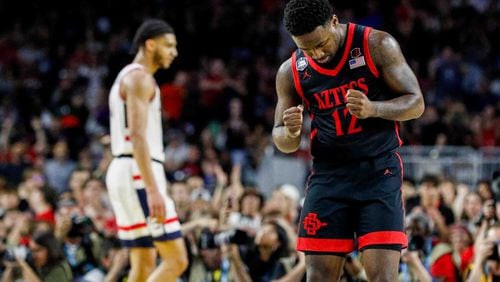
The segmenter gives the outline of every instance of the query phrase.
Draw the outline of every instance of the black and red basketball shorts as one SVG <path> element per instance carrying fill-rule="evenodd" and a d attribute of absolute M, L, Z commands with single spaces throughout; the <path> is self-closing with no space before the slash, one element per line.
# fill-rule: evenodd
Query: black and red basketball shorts
<path fill-rule="evenodd" d="M 399 250 L 407 247 L 407 239 L 404 229 L 404 209 L 401 189 L 403 172 L 402 161 L 397 152 L 389 152 L 379 157 L 345 164 L 313 163 L 313 172 L 309 178 L 304 205 L 301 214 L 297 249 L 306 253 L 348 253 L 356 249 L 363 250 L 369 248 L 394 249 Z"/>

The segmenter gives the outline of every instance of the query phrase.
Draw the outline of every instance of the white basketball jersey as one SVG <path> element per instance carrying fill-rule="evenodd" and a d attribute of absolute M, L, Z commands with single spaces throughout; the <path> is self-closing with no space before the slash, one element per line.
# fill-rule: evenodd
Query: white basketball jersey
<path fill-rule="evenodd" d="M 110 118 L 111 136 L 111 144 L 112 154 L 115 156 L 132 154 L 132 145 L 129 132 L 129 124 L 126 111 L 127 105 L 120 95 L 120 87 L 122 78 L 132 70 L 143 68 L 141 64 L 133 63 L 123 68 L 118 75 L 111 89 L 109 97 Z M 156 84 L 155 89 L 155 94 L 148 108 L 148 116 L 146 132 L 146 141 L 148 142 L 150 154 L 152 159 L 158 160 L 163 162 L 165 158 L 164 154 L 161 113 L 160 90 Z"/>

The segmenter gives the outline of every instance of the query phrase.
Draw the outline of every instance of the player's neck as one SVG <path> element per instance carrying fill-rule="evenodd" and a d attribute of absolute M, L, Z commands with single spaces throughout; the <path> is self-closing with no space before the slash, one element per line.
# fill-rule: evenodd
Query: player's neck
<path fill-rule="evenodd" d="M 158 69 L 158 67 L 153 63 L 151 59 L 148 58 L 140 51 L 135 57 L 133 61 L 133 63 L 136 63 L 142 65 L 147 72 L 153 75 Z"/>
<path fill-rule="evenodd" d="M 339 49 L 340 48 L 345 45 L 344 44 L 346 40 L 347 28 L 347 24 L 339 24 L 338 34 L 340 39 L 339 45 Z"/>

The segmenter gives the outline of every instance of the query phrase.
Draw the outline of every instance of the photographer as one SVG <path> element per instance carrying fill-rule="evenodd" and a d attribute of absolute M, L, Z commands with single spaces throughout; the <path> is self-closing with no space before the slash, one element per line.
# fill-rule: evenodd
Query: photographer
<path fill-rule="evenodd" d="M 500 281 L 500 260 L 499 253 L 500 231 L 500 223 L 496 223 L 489 228 L 488 229 L 486 220 L 481 226 L 474 245 L 474 261 L 470 273 L 467 278 L 467 282 L 486 281 Z"/>
<path fill-rule="evenodd" d="M 286 232 L 277 222 L 266 222 L 257 233 L 254 241 L 254 245 L 249 248 L 248 251 L 241 253 L 237 245 L 230 246 L 230 258 L 236 277 L 236 281 L 243 282 L 268 282 L 280 278 L 286 274 L 286 269 L 282 263 L 281 259 L 289 255 L 288 242 L 288 237 Z"/>
<path fill-rule="evenodd" d="M 15 252 L 15 258 L 17 263 L 6 263 L 6 269 L 1 280 L 4 282 L 9 282 L 14 281 L 13 273 L 16 266 L 20 267 L 24 281 L 31 282 L 45 281 L 48 282 L 68 282 L 72 281 L 72 272 L 64 257 L 61 244 L 53 234 L 49 232 L 35 234 L 29 244 L 29 252 L 30 256 L 26 256 L 26 253 L 21 251 L 22 249 L 18 248 Z"/>
<path fill-rule="evenodd" d="M 92 278 L 98 270 L 98 256 L 102 239 L 98 233 L 94 232 L 91 220 L 85 216 L 73 216 L 71 219 L 71 227 L 64 238 L 63 245 L 64 253 L 77 281 L 91 281 Z"/>
<path fill-rule="evenodd" d="M 96 271 L 98 271 L 98 258 L 102 240 L 101 235 L 96 232 L 93 224 L 90 218 L 84 215 L 74 201 L 70 200 L 64 200 L 59 202 L 59 209 L 57 217 L 58 218 L 55 229 L 55 234 L 63 243 L 63 247 L 64 253 L 75 277 L 75 281 L 88 281 L 94 277 Z"/>
<path fill-rule="evenodd" d="M 226 256 L 224 256 L 220 244 L 224 244 L 226 242 L 220 242 L 214 233 L 207 228 L 205 228 L 201 231 L 197 246 L 197 255 L 193 256 L 190 269 L 189 278 L 189 282 L 209 282 L 230 281 L 229 272 L 230 266 Z M 231 239 L 229 237 L 225 240 Z"/>
<path fill-rule="evenodd" d="M 402 258 L 401 268 L 403 273 L 401 273 L 403 281 L 431 281 L 431 276 L 425 267 L 423 261 L 429 255 L 430 251 L 431 230 L 429 218 L 423 213 L 413 212 L 407 218 L 406 229 L 408 236 L 409 242 L 407 250 L 403 250 L 401 260 Z"/>
<path fill-rule="evenodd" d="M 99 255 L 100 263 L 100 275 L 93 276 L 98 279 L 90 281 L 98 281 L 109 282 L 126 281 L 128 273 L 129 263 L 129 257 L 128 250 L 121 247 L 119 240 L 116 238 L 106 238 L 103 243 L 101 248 L 100 257 Z"/>
<path fill-rule="evenodd" d="M 239 212 L 232 212 L 228 219 L 228 224 L 233 227 L 238 229 L 245 230 L 251 237 L 255 236 L 256 232 L 260 228 L 262 219 L 261 212 L 262 208 L 264 204 L 264 196 L 258 191 L 254 189 L 248 189 L 244 191 L 239 200 Z"/>

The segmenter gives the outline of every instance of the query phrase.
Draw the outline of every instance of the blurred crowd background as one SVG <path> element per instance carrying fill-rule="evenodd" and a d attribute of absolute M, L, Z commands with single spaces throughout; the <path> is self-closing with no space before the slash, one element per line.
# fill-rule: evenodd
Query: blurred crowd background
<path fill-rule="evenodd" d="M 190 255 L 190 266 L 182 280 L 189 281 L 300 281 L 304 272 L 304 257 L 293 250 L 305 177 L 292 181 L 269 181 L 274 185 L 262 185 L 259 177 L 270 156 L 281 156 L 293 162 L 309 163 L 307 127 L 301 149 L 291 156 L 284 157 L 274 149 L 271 138 L 275 101 L 275 74 L 281 62 L 290 56 L 295 47 L 282 23 L 284 1 L 271 0 L 141 1 L 126 0 L 53 2 L 53 1 L 0 1 L 0 262 L 3 281 L 14 281 L 25 276 L 26 267 L 31 267 L 39 276 L 48 275 L 55 262 L 70 266 L 74 281 L 124 281 L 128 267 L 127 253 L 116 240 L 117 229 L 103 180 L 110 161 L 108 91 L 119 70 L 133 59 L 129 52 L 133 34 L 144 18 L 161 17 L 172 24 L 177 35 L 179 55 L 171 69 L 156 74 L 162 95 L 167 177 L 170 181 L 169 192 L 175 200 Z M 469 146 L 476 150 L 500 146 L 500 0 L 398 0 L 372 1 L 351 0 L 332 3 L 341 22 L 354 22 L 390 32 L 399 42 L 408 62 L 417 75 L 426 101 L 426 111 L 419 120 L 402 123 L 402 137 L 406 145 L 445 146 Z M 500 226 L 496 235 L 494 222 L 500 217 L 500 205 L 496 205 L 495 197 L 500 195 L 500 186 L 491 176 L 477 183 L 461 183 L 451 176 L 436 171 L 419 179 L 407 178 L 404 187 L 410 248 L 402 254 L 401 275 L 402 281 L 460 281 L 486 260 L 493 270 L 500 259 L 490 257 L 491 241 L 500 240 Z M 357 254 L 348 256 L 343 279 L 347 281 L 363 281 L 364 273 Z M 281 175 L 308 175 L 308 165 L 291 172 L 276 172 L 271 178 Z M 241 277 L 240 265 L 249 270 L 250 277 Z M 494 236 L 487 243 L 481 234 Z"/>

